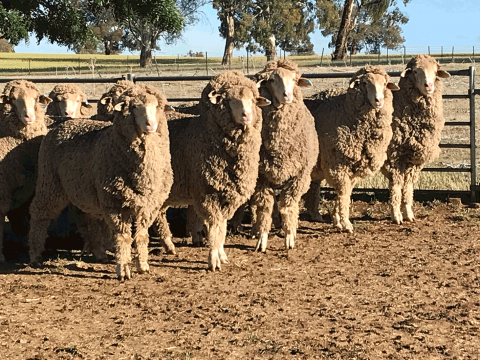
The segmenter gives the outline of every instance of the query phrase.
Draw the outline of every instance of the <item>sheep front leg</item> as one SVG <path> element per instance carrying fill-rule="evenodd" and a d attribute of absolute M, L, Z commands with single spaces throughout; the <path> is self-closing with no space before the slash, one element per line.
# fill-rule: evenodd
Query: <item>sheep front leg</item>
<path fill-rule="evenodd" d="M 389 176 L 390 200 L 391 215 L 392 221 L 396 224 L 402 224 L 403 218 L 401 210 L 402 196 L 402 189 L 404 184 L 403 177 L 400 173 L 395 172 Z"/>
<path fill-rule="evenodd" d="M 155 221 L 154 220 L 153 228 L 156 233 L 160 239 L 162 243 L 162 245 L 165 250 L 167 254 L 171 254 L 175 255 L 176 251 L 175 247 L 172 241 L 172 236 L 166 216 L 166 209 L 161 209 Z"/>
<path fill-rule="evenodd" d="M 402 210 L 403 220 L 411 222 L 415 220 L 413 209 L 414 185 L 414 183 L 420 171 L 414 168 L 411 168 L 406 171 L 404 179 L 404 183 L 402 195 L 402 205 L 401 212 Z"/>
<path fill-rule="evenodd" d="M 149 272 L 148 257 L 148 245 L 149 241 L 148 228 L 141 228 L 139 224 L 137 224 L 137 231 L 133 239 L 135 242 L 137 250 L 136 263 L 137 271 L 142 274 Z"/>
<path fill-rule="evenodd" d="M 284 232 L 285 238 L 285 246 L 286 250 L 294 248 L 296 235 L 298 226 L 298 222 L 299 212 L 298 202 L 292 200 L 289 205 L 286 205 L 284 200 L 282 199 L 279 204 L 279 208 L 282 218 L 282 227 Z"/>
<path fill-rule="evenodd" d="M 129 266 L 131 259 L 131 247 L 133 240 L 129 233 L 116 233 L 114 237 L 115 239 L 115 256 L 117 265 L 116 266 L 116 270 L 117 276 L 120 281 L 124 281 L 126 279 L 131 279 L 131 274 Z"/>
<path fill-rule="evenodd" d="M 208 264 L 209 268 L 213 273 L 218 267 L 218 270 L 221 270 L 221 263 L 228 263 L 228 260 L 223 248 L 225 240 L 227 223 L 226 219 L 218 219 L 212 218 L 213 221 L 207 221 L 206 225 L 207 229 L 207 237 L 209 241 L 209 245 L 210 249 L 209 251 Z"/>
<path fill-rule="evenodd" d="M 256 211 L 256 223 L 252 224 L 252 231 L 254 228 L 256 232 L 251 234 L 258 237 L 256 248 L 256 251 L 266 252 L 268 238 L 268 234 L 272 225 L 272 215 L 275 201 L 273 189 L 266 187 L 258 188 L 252 198 L 253 207 Z"/>
<path fill-rule="evenodd" d="M 350 233 L 353 233 L 353 226 L 349 219 L 349 211 L 351 199 L 351 196 L 353 185 L 352 181 L 345 175 L 340 183 L 337 194 L 338 208 L 337 216 L 339 216 L 339 222 L 336 226 Z"/>

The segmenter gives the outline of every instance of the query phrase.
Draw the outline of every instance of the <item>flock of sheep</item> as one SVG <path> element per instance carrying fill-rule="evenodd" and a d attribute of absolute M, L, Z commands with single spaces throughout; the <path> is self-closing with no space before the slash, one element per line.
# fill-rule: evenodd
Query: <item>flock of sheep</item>
<path fill-rule="evenodd" d="M 287 250 L 294 247 L 302 198 L 313 220 L 321 220 L 319 205 L 320 182 L 324 179 L 336 190 L 337 198 L 332 216 L 334 226 L 349 232 L 354 231 L 348 215 L 351 193 L 357 181 L 381 170 L 390 182 L 392 220 L 397 224 L 415 219 L 412 209 L 413 186 L 424 164 L 438 155 L 440 136 L 444 123 L 442 105 L 442 79 L 449 76 L 430 55 L 418 55 L 409 62 L 398 85 L 392 83 L 386 71 L 380 66 L 364 66 L 353 76 L 347 89 L 331 89 L 304 100 L 300 87 L 311 85 L 310 81 L 301 77 L 296 64 L 287 60 L 271 61 L 251 80 L 238 71 L 225 72 L 213 78 L 203 90 L 198 115 L 176 114 L 159 90 L 151 86 L 119 81 L 99 100 L 97 115 L 87 118 L 90 105 L 77 85 L 56 85 L 48 97 L 40 94 L 35 84 L 21 79 L 7 83 L 0 98 L 0 249 L 2 248 L 5 219 L 12 210 L 30 202 L 29 256 L 32 264 L 41 263 L 48 226 L 67 207 L 73 213 L 87 250 L 103 261 L 106 249 L 114 249 L 119 280 L 129 279 L 132 243 L 136 246 L 135 263 L 139 273 L 149 272 L 148 257 L 149 227 L 161 238 L 168 253 L 176 253 L 165 212 L 169 207 L 188 206 L 190 221 L 189 229 L 195 245 L 202 244 L 205 236 L 209 247 L 208 268 L 214 271 L 229 261 L 224 249 L 228 220 L 241 219 L 246 203 L 252 210 L 252 236 L 258 239 L 256 249 L 265 253 L 275 207 L 279 212 Z M 0 250 L 0 262 L 6 261 Z"/>

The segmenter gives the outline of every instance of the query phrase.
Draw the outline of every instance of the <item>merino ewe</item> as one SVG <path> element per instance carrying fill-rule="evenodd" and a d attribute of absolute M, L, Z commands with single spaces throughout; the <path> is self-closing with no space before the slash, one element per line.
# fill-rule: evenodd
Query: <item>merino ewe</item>
<path fill-rule="evenodd" d="M 35 189 L 36 173 L 38 169 L 38 153 L 42 139 L 47 132 L 44 116 L 44 109 L 40 104 L 46 105 L 51 99 L 40 94 L 35 84 L 24 80 L 16 80 L 7 83 L 0 98 L 0 223 L 0 263 L 5 261 L 2 251 L 3 243 L 5 217 L 9 211 L 18 208 L 23 204 L 31 200 Z"/>
<path fill-rule="evenodd" d="M 311 86 L 310 81 L 301 77 L 296 64 L 288 60 L 279 60 L 267 63 L 263 70 L 255 75 L 257 82 L 260 87 L 260 94 L 272 99 L 272 104 L 262 108 L 263 122 L 259 172 L 256 188 L 252 200 L 252 205 L 256 210 L 256 222 L 253 227 L 253 235 L 258 237 L 256 249 L 265 252 L 267 246 L 268 234 L 271 228 L 275 196 L 274 191 L 278 192 L 278 206 L 282 219 L 282 227 L 285 234 L 285 245 L 287 249 L 293 248 L 298 225 L 299 209 L 299 203 L 302 196 L 308 189 L 310 182 L 312 170 L 318 157 L 318 141 L 315 129 L 314 119 L 303 102 L 303 96 L 298 86 Z"/>
<path fill-rule="evenodd" d="M 118 102 L 120 95 L 126 91 L 134 86 L 133 82 L 126 80 L 120 80 L 110 88 L 108 92 L 104 93 L 101 97 L 97 105 L 97 114 L 92 116 L 91 119 L 103 121 L 113 121 L 114 117 L 114 105 Z"/>
<path fill-rule="evenodd" d="M 417 180 L 421 170 L 426 163 L 436 158 L 440 152 L 439 145 L 441 134 L 444 125 L 442 91 L 444 86 L 439 78 L 447 78 L 451 75 L 442 69 L 436 61 L 428 55 L 419 55 L 412 58 L 401 75 L 399 84 L 400 90 L 394 95 L 393 132 L 393 137 L 388 149 L 388 157 L 381 171 L 389 179 L 391 214 L 393 222 L 400 224 L 404 221 L 414 221 L 414 216 L 412 208 L 413 200 L 413 184 Z"/>
<path fill-rule="evenodd" d="M 53 100 L 47 107 L 46 112 L 47 115 L 52 117 L 71 118 L 87 118 L 89 114 L 89 109 L 93 107 L 88 102 L 86 96 L 80 88 L 80 87 L 74 84 L 57 84 L 52 90 L 48 96 Z"/>
<path fill-rule="evenodd" d="M 227 222 L 234 213 L 253 193 L 258 173 L 262 120 L 259 106 L 267 105 L 269 101 L 259 96 L 256 84 L 237 71 L 222 73 L 213 78 L 203 90 L 201 100 L 201 116 L 196 118 L 186 118 L 168 121 L 169 128 L 174 181 L 170 195 L 163 207 L 156 225 L 158 233 L 166 245 L 167 249 L 173 249 L 172 238 L 166 219 L 166 209 L 171 206 L 192 205 L 200 221 L 196 221 L 196 233 L 205 225 L 210 248 L 208 260 L 209 269 L 213 271 L 221 268 L 221 263 L 228 263 L 224 250 Z"/>
<path fill-rule="evenodd" d="M 44 247 L 47 225 L 70 203 L 91 216 L 106 221 L 114 233 L 117 265 L 116 271 L 119 279 L 123 280 L 131 277 L 129 265 L 131 254 L 131 245 L 134 240 L 137 248 L 136 266 L 140 273 L 148 271 L 148 228 L 158 215 L 159 210 L 169 193 L 173 180 L 170 158 L 167 122 L 165 116 L 166 99 L 160 92 L 138 85 L 123 93 L 115 107 L 115 116 L 113 124 L 83 119 L 76 119 L 64 122 L 48 133 L 41 145 L 39 156 L 39 170 L 36 193 L 30 209 L 32 219 L 29 236 L 30 252 L 30 260 L 35 263 L 39 260 Z M 132 222 L 136 230 L 132 240 Z"/>
<path fill-rule="evenodd" d="M 357 71 L 352 78 L 348 90 L 332 90 L 321 94 L 320 99 L 308 104 L 315 118 L 320 150 L 314 180 L 321 181 L 324 177 L 335 190 L 337 197 L 333 217 L 334 226 L 353 233 L 353 227 L 349 219 L 349 208 L 352 189 L 359 180 L 371 175 L 380 169 L 386 159 L 387 148 L 392 137 L 392 128 L 393 98 L 391 90 L 398 90 L 398 86 L 392 83 L 389 76 L 383 68 L 378 66 L 367 66 Z M 308 212 L 318 212 L 318 202 L 307 202 L 306 205 L 313 203 L 317 206 Z M 306 197 L 315 196 L 316 199 L 318 194 L 310 194 Z"/>

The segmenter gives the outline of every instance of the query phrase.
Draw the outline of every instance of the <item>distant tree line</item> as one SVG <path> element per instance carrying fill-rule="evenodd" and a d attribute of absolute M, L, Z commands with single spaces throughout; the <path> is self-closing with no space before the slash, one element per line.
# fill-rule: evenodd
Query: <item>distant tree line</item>
<path fill-rule="evenodd" d="M 401 26 L 407 23 L 408 19 L 397 6 L 397 0 L 175 0 L 0 0 L 0 36 L 14 46 L 22 40 L 29 41 L 29 34 L 34 34 L 38 43 L 43 39 L 65 46 L 79 53 L 95 53 L 116 54 L 126 50 L 140 51 L 140 66 L 151 64 L 153 50 L 159 50 L 158 43 L 162 38 L 169 44 L 179 39 L 185 26 L 195 24 L 203 14 L 198 9 L 210 2 L 216 10 L 220 22 L 219 33 L 226 40 L 222 64 L 230 64 L 234 49 L 245 47 L 251 52 L 264 52 L 268 60 L 274 59 L 278 48 L 294 54 L 312 54 L 314 49 L 309 35 L 317 28 L 321 29 L 323 35 L 331 38 L 329 46 L 334 49 L 332 59 L 344 59 L 349 52 L 353 54 L 363 50 L 370 53 L 377 53 L 384 47 L 395 49 L 404 43 Z M 412 0 L 401 0 L 405 5 Z"/>

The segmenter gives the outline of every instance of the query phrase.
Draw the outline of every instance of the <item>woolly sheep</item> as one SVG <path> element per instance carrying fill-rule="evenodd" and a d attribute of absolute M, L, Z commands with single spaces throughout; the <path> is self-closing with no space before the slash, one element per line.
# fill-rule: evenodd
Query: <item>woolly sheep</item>
<path fill-rule="evenodd" d="M 252 198 L 252 205 L 256 210 L 256 221 L 253 225 L 253 235 L 258 237 L 256 249 L 265 252 L 267 246 L 268 234 L 271 227 L 275 196 L 274 191 L 278 191 L 278 205 L 282 220 L 282 227 L 285 234 L 285 245 L 287 249 L 294 247 L 295 238 L 298 225 L 299 203 L 302 196 L 308 189 L 310 182 L 312 170 L 318 157 L 318 141 L 315 129 L 314 119 L 304 104 L 302 93 L 298 86 L 311 86 L 310 81 L 300 77 L 297 65 L 289 60 L 270 61 L 255 77 L 260 87 L 260 94 L 272 98 L 272 104 L 262 108 L 263 122 L 259 174 L 255 192 Z"/>
<path fill-rule="evenodd" d="M 317 182 L 311 191 L 315 192 L 318 187 L 318 182 L 325 178 L 334 189 L 337 195 L 333 216 L 334 226 L 353 233 L 353 227 L 349 219 L 349 207 L 352 189 L 360 179 L 370 176 L 381 168 L 386 158 L 387 148 L 393 135 L 391 126 L 393 109 L 391 90 L 398 90 L 398 86 L 392 83 L 389 76 L 383 68 L 378 66 L 367 66 L 357 71 L 352 78 L 347 90 L 334 89 L 320 94 L 319 99 L 308 103 L 315 119 L 320 151 L 316 168 L 312 176 Z M 316 205 L 308 212 L 318 212 L 318 200 L 317 201 L 306 201 L 306 206 Z M 313 197 L 318 198 L 316 194 L 308 194 L 306 198 Z"/>
<path fill-rule="evenodd" d="M 51 219 L 56 218 L 62 209 L 70 203 L 89 215 L 106 221 L 114 233 L 117 277 L 122 281 L 131 277 L 129 265 L 132 241 L 136 243 L 137 252 L 136 263 L 138 271 L 142 273 L 149 271 L 148 260 L 148 228 L 156 218 L 160 208 L 168 196 L 173 180 L 170 159 L 168 131 L 164 110 L 167 105 L 165 97 L 159 92 L 137 85 L 123 93 L 115 107 L 115 116 L 113 125 L 104 122 L 82 119 L 70 120 L 60 124 L 47 135 L 42 143 L 39 154 L 39 170 L 36 193 L 30 206 L 31 226 L 29 235 L 30 259 L 34 264 L 38 261 L 43 250 L 47 227 Z M 132 223 L 136 229 L 132 240 Z"/>
<path fill-rule="evenodd" d="M 44 116 L 44 109 L 40 104 L 46 105 L 51 99 L 40 94 L 35 84 L 24 80 L 15 80 L 7 83 L 0 97 L 0 222 L 0 263 L 5 261 L 2 251 L 3 243 L 5 217 L 9 211 L 18 208 L 32 199 L 35 188 L 35 179 L 38 166 L 37 158 L 41 141 L 47 132 Z"/>
<path fill-rule="evenodd" d="M 114 115 L 114 107 L 118 100 L 121 94 L 134 86 L 134 83 L 128 80 L 120 80 L 110 88 L 108 92 L 104 93 L 101 97 L 97 105 L 97 114 L 90 117 L 95 120 L 106 121 L 113 121 Z"/>
<path fill-rule="evenodd" d="M 256 84 L 237 71 L 222 73 L 213 78 L 203 90 L 201 100 L 201 115 L 197 118 L 186 118 L 168 121 L 169 128 L 174 181 L 171 192 L 161 212 L 157 224 L 157 231 L 169 250 L 174 247 L 171 241 L 172 237 L 166 219 L 166 209 L 171 206 L 192 205 L 200 221 L 195 221 L 197 228 L 192 232 L 199 233 L 205 224 L 209 246 L 208 268 L 213 271 L 221 268 L 221 264 L 228 262 L 224 249 L 227 222 L 233 215 L 237 208 L 245 202 L 253 193 L 258 172 L 262 121 L 260 109 L 256 106 L 268 105 L 268 100 L 259 96 Z"/>
<path fill-rule="evenodd" d="M 48 104 L 46 111 L 47 115 L 52 117 L 71 118 L 84 118 L 88 117 L 90 108 L 92 108 L 92 105 L 88 103 L 86 96 L 80 88 L 80 87 L 74 84 L 57 84 L 52 90 L 49 95 L 52 100 L 52 102 Z"/>
<path fill-rule="evenodd" d="M 444 125 L 442 93 L 443 85 L 439 78 L 448 78 L 451 74 L 441 69 L 440 65 L 429 55 L 419 55 L 412 58 L 401 75 L 399 85 L 401 90 L 395 93 L 393 102 L 394 106 L 393 121 L 393 137 L 388 149 L 388 157 L 382 169 L 382 173 L 389 179 L 391 214 L 393 222 L 400 224 L 404 221 L 414 221 L 414 214 L 412 209 L 413 199 L 413 184 L 418 178 L 420 172 L 426 163 L 436 158 L 440 152 L 439 145 L 441 133 Z"/>

